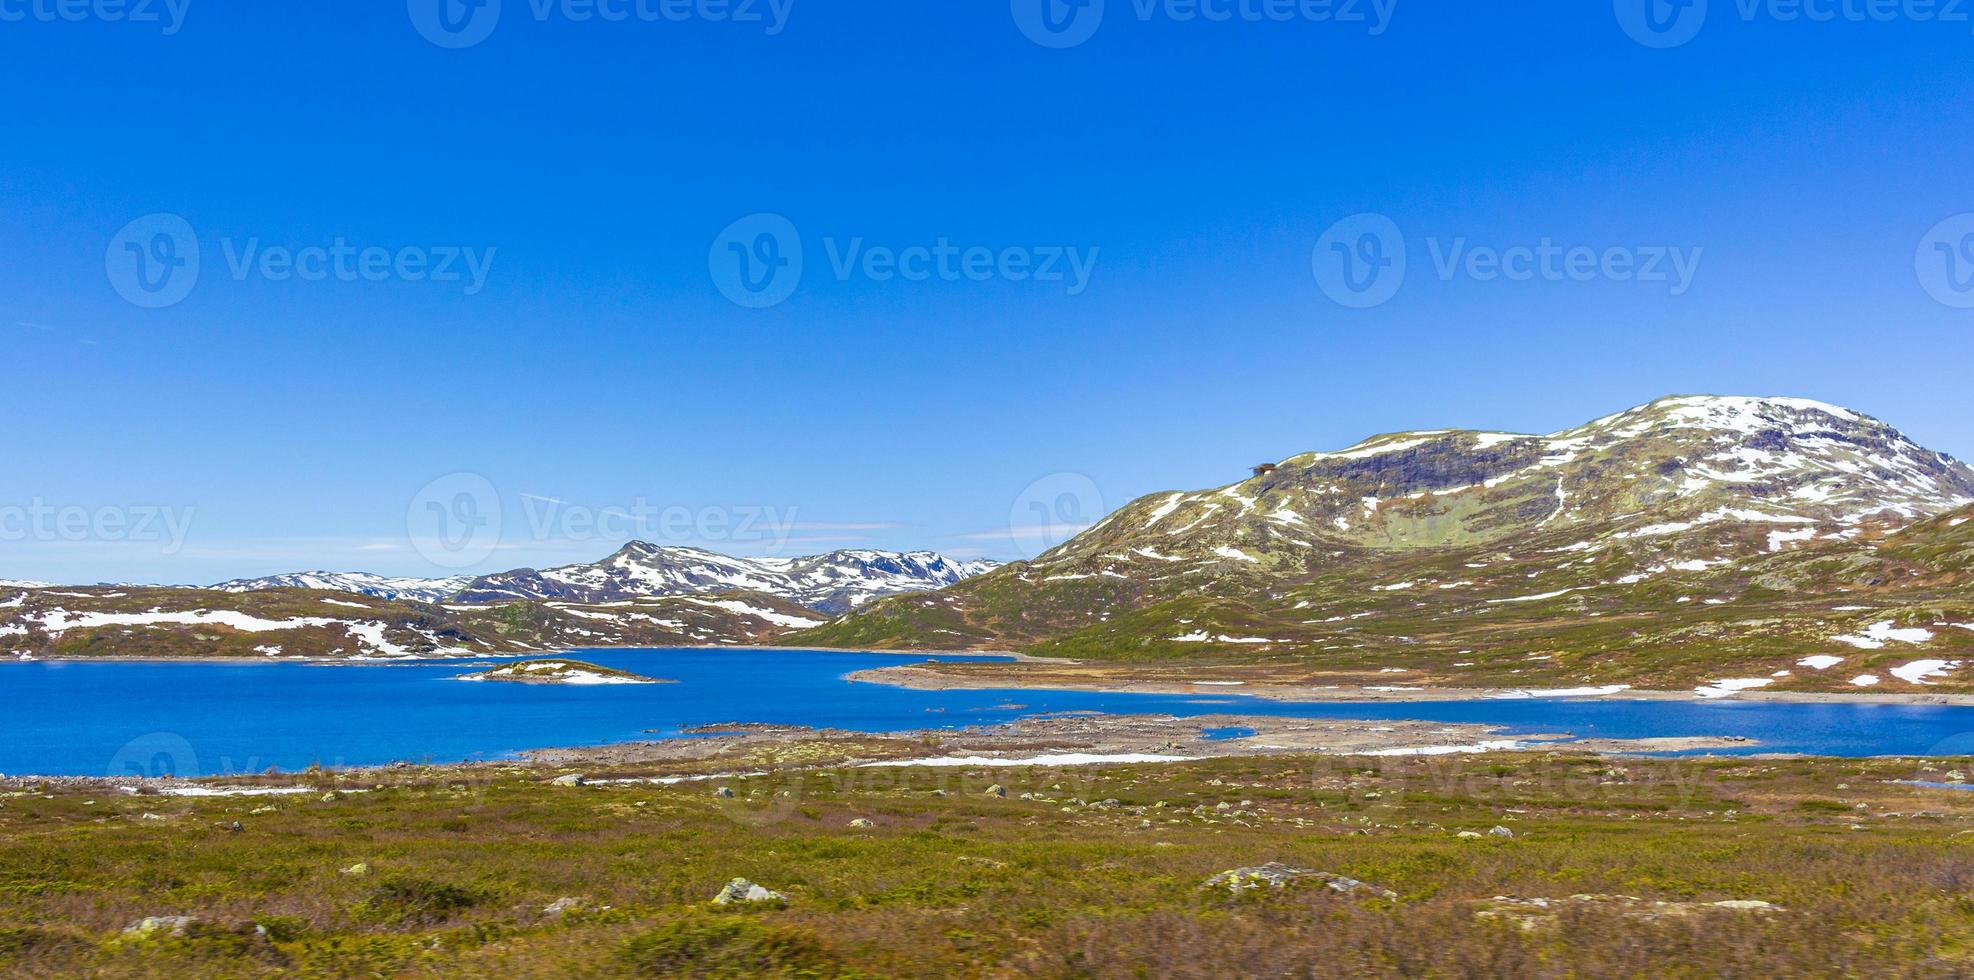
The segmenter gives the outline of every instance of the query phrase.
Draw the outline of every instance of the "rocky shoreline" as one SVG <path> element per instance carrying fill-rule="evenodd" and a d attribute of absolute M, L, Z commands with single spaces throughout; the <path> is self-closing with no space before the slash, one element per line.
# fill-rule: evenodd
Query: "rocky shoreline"
<path fill-rule="evenodd" d="M 151 796 L 243 796 L 366 791 L 409 780 L 471 780 L 499 775 L 536 774 L 545 782 L 578 774 L 574 782 L 678 782 L 813 770 L 908 766 L 963 766 L 987 768 L 1027 765 L 1061 768 L 1108 764 L 1178 762 L 1237 757 L 1295 756 L 1395 758 L 1547 750 L 1616 755 L 1749 747 L 1739 738 L 1576 739 L 1565 733 L 1506 735 L 1496 726 L 1420 721 L 1316 719 L 1230 714 L 1189 717 L 1071 713 L 1028 718 L 1002 725 L 883 734 L 739 723 L 703 726 L 686 737 L 527 751 L 514 760 L 433 765 L 404 763 L 318 772 L 242 775 L 199 779 L 0 775 L 0 791 L 38 792 L 53 788 L 83 788 Z"/>
<path fill-rule="evenodd" d="M 851 680 L 924 690 L 1069 690 L 1108 693 L 1201 695 L 1207 693 L 1236 694 L 1280 701 L 1352 701 L 1405 702 L 1553 698 L 1659 701 L 1693 701 L 1699 697 L 1692 691 L 1640 689 L 1618 685 L 1592 689 L 1468 687 L 1439 687 L 1422 685 L 1315 685 L 1272 682 L 1264 678 L 1236 680 L 1218 675 L 1187 680 L 1134 676 L 1133 668 L 1030 657 L 1018 669 L 1006 668 L 992 673 L 961 672 L 950 666 L 930 663 L 874 668 L 851 673 Z M 1768 691 L 1753 689 L 1733 693 L 1736 700 L 1771 702 L 1974 706 L 1974 693 Z"/>

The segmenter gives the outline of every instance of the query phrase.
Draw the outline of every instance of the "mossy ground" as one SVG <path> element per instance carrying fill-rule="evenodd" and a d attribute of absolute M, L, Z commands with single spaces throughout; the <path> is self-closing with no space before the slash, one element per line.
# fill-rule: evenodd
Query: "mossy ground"
<path fill-rule="evenodd" d="M 36 976 L 1201 976 L 1968 976 L 1974 962 L 1974 794 L 1901 785 L 1900 778 L 1947 779 L 1957 762 L 1809 760 L 1645 760 L 1534 753 L 1429 759 L 1241 758 L 1197 763 L 1073 769 L 832 769 L 673 785 L 548 786 L 553 770 L 415 770 L 346 776 L 342 796 L 176 798 L 72 787 L 0 796 L 0 973 Z M 1534 928 L 1476 917 L 1493 895 L 1557 899 L 1587 892 L 1672 901 L 1765 900 L 1785 910 L 1642 917 L 1593 902 Z M 1241 896 L 1200 888 L 1213 873 L 1274 860 L 1393 888 L 1399 899 L 1351 898 L 1315 884 Z M 787 907 L 717 911 L 707 900 L 737 875 L 790 895 Z M 199 917 L 184 937 L 123 938 L 125 925 L 156 914 Z M 581 901 L 560 917 L 542 911 L 562 897 Z"/>

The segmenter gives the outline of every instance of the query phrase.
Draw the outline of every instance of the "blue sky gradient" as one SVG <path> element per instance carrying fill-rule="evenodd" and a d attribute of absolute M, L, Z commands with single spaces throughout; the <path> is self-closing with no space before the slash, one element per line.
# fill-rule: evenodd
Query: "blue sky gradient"
<path fill-rule="evenodd" d="M 182 541 L 120 533 L 0 533 L 0 579 L 196 581 L 317 567 L 422 574 L 589 560 L 630 535 L 539 525 L 540 510 L 773 514 L 775 534 L 646 527 L 636 537 L 749 554 L 870 546 L 1016 559 L 1045 541 L 1037 530 L 1162 489 L 1224 485 L 1257 463 L 1403 428 L 1451 426 L 1549 432 L 1670 393 L 1791 394 L 1842 403 L 1889 420 L 1929 447 L 1974 458 L 1974 311 L 1955 305 L 1974 256 L 1927 279 L 1928 235 L 1974 209 L 1974 31 L 1965 20 L 1782 20 L 1774 9 L 1715 0 L 1691 40 L 1661 49 L 1634 41 L 1612 3 L 1546 4 L 1516 14 L 1478 4 L 1398 0 L 1387 23 L 1178 19 L 1186 8 L 1111 0 L 1087 41 L 1056 50 L 1025 37 L 1011 4 L 793 1 L 781 30 L 724 20 L 575 22 L 571 7 L 508 0 L 486 39 L 454 50 L 427 41 L 404 4 L 189 4 L 177 25 L 38 17 L 27 0 L 1 0 L 0 71 L 10 101 L 0 126 L 0 326 L 8 347 L 0 507 L 165 509 L 191 520 Z M 304 280 L 231 270 L 229 252 L 335 245 L 491 254 L 484 282 Z M 1436 268 L 1435 253 L 1545 242 L 1697 257 L 1689 281 L 1503 279 Z M 830 252 L 941 243 L 1041 258 L 1060 248 L 1093 260 L 1086 282 L 837 275 Z M 1361 212 L 1388 217 L 1409 253 L 1405 280 L 1387 302 L 1357 310 L 1327 296 L 1314 271 L 1325 230 Z M 158 212 L 183 217 L 200 245 L 200 276 L 182 302 L 152 310 L 124 300 L 109 273 L 125 225 Z M 800 281 L 780 303 L 747 309 L 721 292 L 722 230 L 757 213 L 785 216 L 804 252 Z M 459 472 L 493 487 L 500 542 L 474 562 L 434 561 L 419 524 L 424 487 Z"/>

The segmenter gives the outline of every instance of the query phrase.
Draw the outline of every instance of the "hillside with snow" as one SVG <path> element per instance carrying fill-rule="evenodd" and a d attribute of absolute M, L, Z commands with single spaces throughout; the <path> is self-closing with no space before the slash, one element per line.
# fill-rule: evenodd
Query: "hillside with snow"
<path fill-rule="evenodd" d="M 1964 522 L 1974 499 L 1974 468 L 1912 442 L 1888 424 L 1848 409 L 1792 398 L 1674 397 L 1547 436 L 1443 429 L 1378 436 L 1342 450 L 1297 454 L 1221 488 L 1148 494 L 1033 562 L 1012 565 L 933 594 L 883 599 L 799 640 L 853 646 L 1019 648 L 1038 653 L 1105 659 L 1279 658 L 1393 676 L 1429 668 L 1475 682 L 1509 683 L 1549 676 L 1565 686 L 1661 676 L 1675 685 L 1759 650 L 1769 670 L 1811 675 L 1771 651 L 1801 649 L 1797 659 L 1845 646 L 1838 639 L 1925 618 L 1935 660 L 1974 650 L 1974 610 L 1966 610 Z"/>
<path fill-rule="evenodd" d="M 634 541 L 602 561 L 541 570 L 523 569 L 474 579 L 457 591 L 450 601 L 471 603 L 523 599 L 552 599 L 581 602 L 611 602 L 634 598 L 739 590 L 776 596 L 816 611 L 833 614 L 847 611 L 884 596 L 943 588 L 998 567 L 989 561 L 960 562 L 931 552 L 902 553 L 870 550 L 843 550 L 822 555 L 791 558 L 743 558 L 693 548 L 665 547 Z"/>
<path fill-rule="evenodd" d="M 440 602 L 455 594 L 473 580 L 471 576 L 431 579 L 381 576 L 367 573 L 343 573 L 318 571 L 233 580 L 210 586 L 217 591 L 240 593 L 281 588 L 344 592 L 386 599 L 402 599 L 424 602 Z"/>

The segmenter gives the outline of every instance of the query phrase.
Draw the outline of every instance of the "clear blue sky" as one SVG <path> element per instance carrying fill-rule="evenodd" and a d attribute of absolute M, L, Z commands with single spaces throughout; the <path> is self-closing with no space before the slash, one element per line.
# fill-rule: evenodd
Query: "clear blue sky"
<path fill-rule="evenodd" d="M 748 511 L 787 521 L 778 542 L 714 528 L 649 529 L 639 537 L 745 553 L 872 546 L 1015 558 L 1032 546 L 1008 535 L 1032 515 L 1074 518 L 1093 488 L 1108 508 L 1150 491 L 1230 483 L 1253 464 L 1401 428 L 1456 426 L 1548 432 L 1673 392 L 1803 395 L 1885 417 L 1928 446 L 1974 458 L 1974 312 L 1934 300 L 1914 267 L 1930 228 L 1974 209 L 1974 32 L 1967 23 L 1787 22 L 1719 0 L 1692 40 L 1661 50 L 1633 41 L 1608 3 L 1545 4 L 1521 14 L 1478 3 L 1400 0 L 1383 30 L 1329 21 L 1180 20 L 1181 7 L 1112 0 L 1086 41 L 1060 50 L 1031 42 L 1009 3 L 793 0 L 779 34 L 758 23 L 574 20 L 569 5 L 507 0 L 490 36 L 460 49 L 428 43 L 403 4 L 191 2 L 177 26 L 47 18 L 48 0 L 0 0 L 0 73 L 0 337 L 7 339 L 0 507 L 163 509 L 192 519 L 178 546 L 119 529 L 0 534 L 0 578 L 192 582 L 307 568 L 434 573 L 414 515 L 427 482 L 460 471 L 484 476 L 501 507 L 499 544 L 472 571 L 597 557 L 626 535 L 538 525 L 540 508 Z M 1687 288 L 1611 277 L 1510 281 L 1436 269 L 1435 250 L 1541 244 L 1702 251 Z M 335 245 L 494 250 L 483 282 L 305 280 L 231 270 L 229 252 Z M 833 269 L 830 250 L 938 244 L 1096 252 L 1087 282 L 890 278 Z M 1312 269 L 1326 228 L 1367 211 L 1388 216 L 1410 253 L 1404 285 L 1387 302 L 1361 310 L 1331 300 Z M 201 274 L 183 300 L 156 310 L 125 302 L 111 280 L 125 224 L 156 212 L 181 216 L 200 244 Z M 804 273 L 787 299 L 758 309 L 729 302 L 716 275 L 729 223 L 759 213 L 784 215 L 802 242 Z"/>

